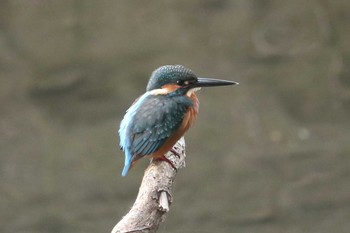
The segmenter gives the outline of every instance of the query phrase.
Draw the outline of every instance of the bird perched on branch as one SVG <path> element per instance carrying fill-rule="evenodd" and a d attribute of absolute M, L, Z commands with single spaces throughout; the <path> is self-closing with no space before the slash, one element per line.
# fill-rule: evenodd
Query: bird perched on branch
<path fill-rule="evenodd" d="M 167 161 L 174 167 L 172 163 L 164 156 L 185 133 L 196 118 L 199 106 L 199 102 L 195 94 L 201 87 L 223 86 L 228 85 L 238 84 L 238 82 L 197 77 L 193 71 L 181 65 L 168 65 L 157 68 L 152 74 L 146 89 L 146 93 L 139 97 L 127 111 L 120 125 L 119 133 L 120 139 L 120 146 L 125 154 L 125 164 L 121 175 L 125 176 L 138 159 L 148 155 L 155 159 Z"/>

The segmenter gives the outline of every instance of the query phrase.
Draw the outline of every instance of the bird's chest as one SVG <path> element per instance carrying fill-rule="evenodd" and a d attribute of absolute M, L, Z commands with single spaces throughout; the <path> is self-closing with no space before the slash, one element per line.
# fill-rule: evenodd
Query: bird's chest
<path fill-rule="evenodd" d="M 196 119 L 198 113 L 199 107 L 199 103 L 198 99 L 195 94 L 192 94 L 190 97 L 192 104 L 188 109 L 184 117 L 182 124 L 182 129 L 184 132 L 188 130 L 189 127 L 193 124 Z"/>

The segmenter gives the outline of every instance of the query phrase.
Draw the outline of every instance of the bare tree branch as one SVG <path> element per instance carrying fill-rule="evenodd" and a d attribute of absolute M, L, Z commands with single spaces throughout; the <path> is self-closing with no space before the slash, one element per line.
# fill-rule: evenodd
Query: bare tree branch
<path fill-rule="evenodd" d="M 160 223 L 164 221 L 166 213 L 169 211 L 169 207 L 172 202 L 173 183 L 178 170 L 185 166 L 185 141 L 183 137 L 173 146 L 173 151 L 169 151 L 165 156 L 172 162 L 176 169 L 176 171 L 168 162 L 158 161 L 152 161 L 148 168 L 146 170 L 135 202 L 128 214 L 123 217 L 116 225 L 113 229 L 111 233 L 134 233 L 138 232 L 147 233 L 152 233 L 157 231 Z"/>

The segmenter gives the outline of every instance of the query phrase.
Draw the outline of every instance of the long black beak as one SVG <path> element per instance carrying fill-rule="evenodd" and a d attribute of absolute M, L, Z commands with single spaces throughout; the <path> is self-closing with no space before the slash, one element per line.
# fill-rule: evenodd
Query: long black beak
<path fill-rule="evenodd" d="M 207 87 L 218 86 L 235 85 L 240 83 L 232 81 L 216 79 L 206 78 L 198 78 L 196 83 L 193 83 L 193 86 L 196 87 Z"/>

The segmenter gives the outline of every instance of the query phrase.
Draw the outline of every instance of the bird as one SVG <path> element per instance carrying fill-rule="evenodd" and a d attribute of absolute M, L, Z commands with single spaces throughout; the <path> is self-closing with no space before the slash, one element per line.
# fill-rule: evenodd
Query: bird
<path fill-rule="evenodd" d="M 204 87 L 222 86 L 238 84 L 237 82 L 225 80 L 199 77 L 190 69 L 182 65 L 164 65 L 154 70 L 151 75 L 146 88 L 146 92 L 137 99 L 133 103 L 126 113 L 120 124 L 119 132 L 120 142 L 120 149 L 123 150 L 125 156 L 124 165 L 122 176 L 126 176 L 130 168 L 134 166 L 137 160 L 146 156 L 149 156 L 154 159 L 167 161 L 175 168 L 169 160 L 163 155 L 167 152 L 171 150 L 174 145 L 186 132 L 196 119 L 199 108 L 199 102 L 195 92 Z"/>

